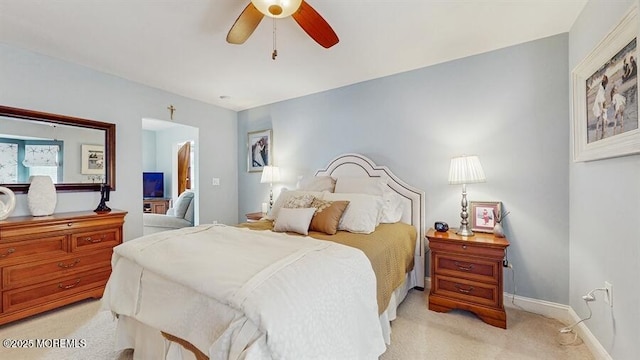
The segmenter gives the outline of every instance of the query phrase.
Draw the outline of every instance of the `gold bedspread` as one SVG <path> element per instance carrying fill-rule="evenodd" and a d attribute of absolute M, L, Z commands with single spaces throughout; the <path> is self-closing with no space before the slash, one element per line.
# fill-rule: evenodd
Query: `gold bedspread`
<path fill-rule="evenodd" d="M 335 235 L 329 235 L 320 232 L 310 231 L 309 236 L 317 239 L 326 240 L 357 248 L 364 252 L 370 261 L 377 279 L 377 299 L 379 315 L 387 308 L 393 291 L 403 283 L 406 273 L 413 269 L 414 263 L 414 255 L 417 232 L 414 226 L 402 223 L 380 224 L 372 234 L 357 234 L 339 230 Z M 257 230 L 273 230 L 273 221 L 262 220 L 257 222 L 240 224 L 236 226 Z M 288 233 L 294 235 L 298 234 Z"/>

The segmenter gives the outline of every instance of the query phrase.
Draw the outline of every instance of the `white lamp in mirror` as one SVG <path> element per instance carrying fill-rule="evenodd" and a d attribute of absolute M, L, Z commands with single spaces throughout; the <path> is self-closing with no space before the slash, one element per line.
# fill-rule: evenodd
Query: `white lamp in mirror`
<path fill-rule="evenodd" d="M 465 236 L 472 236 L 474 235 L 473 231 L 469 228 L 469 223 L 468 219 L 469 215 L 467 211 L 468 204 L 467 199 L 466 184 L 485 182 L 486 178 L 482 166 L 478 157 L 474 155 L 464 156 L 455 157 L 451 159 L 450 169 L 448 178 L 449 184 L 462 184 L 462 196 L 461 205 L 462 209 L 460 214 L 461 218 L 461 225 L 457 232 L 458 235 Z"/>

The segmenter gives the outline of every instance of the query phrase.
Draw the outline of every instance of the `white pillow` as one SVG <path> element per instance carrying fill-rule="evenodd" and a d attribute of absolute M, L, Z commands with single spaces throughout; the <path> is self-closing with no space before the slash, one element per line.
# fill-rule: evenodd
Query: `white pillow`
<path fill-rule="evenodd" d="M 335 193 L 358 193 L 378 196 L 382 196 L 383 206 L 377 223 L 394 223 L 402 220 L 403 209 L 402 198 L 389 187 L 387 178 L 351 177 L 340 177 L 336 182 Z"/>
<path fill-rule="evenodd" d="M 381 212 L 380 223 L 395 223 L 401 221 L 404 209 L 401 196 L 389 188 L 384 192 L 382 197 L 383 201 L 383 206 Z"/>
<path fill-rule="evenodd" d="M 323 191 L 334 192 L 336 180 L 330 176 L 316 176 L 314 177 L 303 178 L 300 182 L 298 190 L 311 191 Z"/>
<path fill-rule="evenodd" d="M 387 178 L 363 177 L 341 177 L 336 180 L 335 193 L 355 193 L 382 196 L 387 186 Z"/>
<path fill-rule="evenodd" d="M 279 215 L 274 224 L 274 231 L 279 232 L 287 232 L 285 231 L 295 232 L 304 235 L 308 235 L 309 226 L 313 216 L 315 214 L 316 208 L 281 208 L 279 214 Z"/>
<path fill-rule="evenodd" d="M 283 189 L 278 197 L 275 201 L 272 207 L 271 211 L 266 217 L 267 219 L 272 220 L 276 220 L 278 216 L 280 210 L 288 201 L 291 197 L 304 195 L 309 194 L 317 198 L 322 199 L 323 194 L 322 192 L 306 191 L 291 191 Z"/>
<path fill-rule="evenodd" d="M 356 233 L 361 233 L 368 234 L 374 231 L 377 225 L 383 202 L 381 196 L 377 196 L 366 194 L 342 193 L 325 193 L 324 200 L 332 201 L 345 200 L 350 201 L 338 225 L 338 229 Z"/>

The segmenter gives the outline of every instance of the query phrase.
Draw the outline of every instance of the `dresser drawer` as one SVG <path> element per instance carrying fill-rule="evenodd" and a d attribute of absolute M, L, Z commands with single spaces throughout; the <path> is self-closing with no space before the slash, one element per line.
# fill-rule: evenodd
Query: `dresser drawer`
<path fill-rule="evenodd" d="M 86 251 L 108 248 L 113 248 L 121 243 L 121 232 L 120 228 L 107 228 L 103 229 L 76 233 L 71 235 L 71 252 Z"/>
<path fill-rule="evenodd" d="M 446 275 L 454 277 L 460 277 L 473 280 L 497 284 L 498 280 L 498 271 L 502 271 L 500 263 L 495 261 L 489 261 L 478 258 L 471 257 L 457 256 L 447 254 L 437 253 L 434 255 L 435 263 L 435 272 L 441 275 Z"/>
<path fill-rule="evenodd" d="M 470 281 L 463 279 L 449 277 L 443 276 L 439 276 L 432 285 L 434 294 L 456 299 L 484 305 L 492 307 L 497 307 L 501 305 L 499 298 L 500 294 L 497 285 L 487 284 Z"/>
<path fill-rule="evenodd" d="M 75 295 L 96 288 L 104 287 L 110 274 L 110 269 L 109 270 L 90 272 L 69 276 L 56 280 L 41 284 L 23 287 L 2 292 L 3 312 L 6 313 L 40 305 L 49 302 L 56 301 L 62 298 Z"/>
<path fill-rule="evenodd" d="M 446 252 L 465 255 L 471 255 L 491 258 L 500 259 L 504 258 L 504 248 L 499 248 L 480 246 L 470 243 L 446 243 L 430 240 L 429 247 L 432 252 Z"/>
<path fill-rule="evenodd" d="M 67 255 L 67 247 L 66 236 L 62 235 L 56 235 L 43 238 L 28 239 L 20 241 L 6 242 L 0 242 L 0 265 L 11 263 L 15 263 L 18 260 L 27 257 L 32 257 L 36 256 L 44 258 L 49 258 L 59 256 Z"/>
<path fill-rule="evenodd" d="M 40 283 L 70 275 L 74 273 L 83 272 L 95 269 L 110 269 L 110 262 L 112 255 L 112 249 L 106 249 L 93 253 L 80 256 L 67 256 L 45 261 L 32 262 L 10 266 L 6 266 L 2 271 L 2 289 L 8 289 L 14 287 Z"/>

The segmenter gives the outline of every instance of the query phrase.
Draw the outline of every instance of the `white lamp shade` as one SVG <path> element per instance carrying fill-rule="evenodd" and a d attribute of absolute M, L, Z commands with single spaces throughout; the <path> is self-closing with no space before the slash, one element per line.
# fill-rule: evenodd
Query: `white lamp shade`
<path fill-rule="evenodd" d="M 482 166 L 478 157 L 474 155 L 470 156 L 463 156 L 452 158 L 449 173 L 449 184 L 465 184 L 485 182 L 486 178 Z"/>
<path fill-rule="evenodd" d="M 270 17 L 277 18 L 284 18 L 290 16 L 297 11 L 301 4 L 302 0 L 251 0 L 251 3 L 263 14 Z"/>
<path fill-rule="evenodd" d="M 264 165 L 261 179 L 261 183 L 271 183 L 276 182 L 280 180 L 280 175 L 279 168 L 275 166 L 265 166 Z"/>

